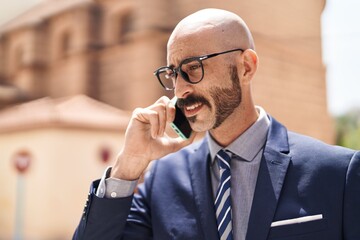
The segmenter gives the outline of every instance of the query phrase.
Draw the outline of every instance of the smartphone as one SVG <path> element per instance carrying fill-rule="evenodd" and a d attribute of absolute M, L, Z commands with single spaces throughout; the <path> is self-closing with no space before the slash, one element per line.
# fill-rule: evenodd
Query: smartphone
<path fill-rule="evenodd" d="M 170 125 L 177 135 L 184 139 L 188 139 L 191 135 L 192 131 L 191 127 L 187 119 L 180 108 L 176 105 L 177 98 L 175 97 L 171 100 L 175 107 L 176 111 L 174 120 Z"/>

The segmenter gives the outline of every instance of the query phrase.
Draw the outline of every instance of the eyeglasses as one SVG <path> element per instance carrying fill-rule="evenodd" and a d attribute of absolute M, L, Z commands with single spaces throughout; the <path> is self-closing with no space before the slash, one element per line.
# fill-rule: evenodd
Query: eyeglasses
<path fill-rule="evenodd" d="M 197 57 L 193 57 L 182 60 L 177 68 L 170 66 L 164 66 L 157 69 L 154 74 L 158 79 L 161 85 L 167 90 L 173 90 L 175 87 L 176 80 L 179 73 L 184 80 L 189 83 L 193 84 L 197 84 L 203 79 L 204 75 L 204 69 L 202 61 L 219 55 L 228 53 L 236 51 L 244 51 L 243 49 L 237 48 L 238 49 L 227 50 L 227 51 L 210 54 Z"/>

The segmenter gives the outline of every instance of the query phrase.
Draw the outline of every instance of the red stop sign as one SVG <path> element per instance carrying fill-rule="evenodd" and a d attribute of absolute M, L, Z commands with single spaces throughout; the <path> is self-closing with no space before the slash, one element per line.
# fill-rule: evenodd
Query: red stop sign
<path fill-rule="evenodd" d="M 16 153 L 14 157 L 14 165 L 16 169 L 19 173 L 25 173 L 28 169 L 31 163 L 31 155 L 26 151 L 21 151 L 17 153 Z"/>

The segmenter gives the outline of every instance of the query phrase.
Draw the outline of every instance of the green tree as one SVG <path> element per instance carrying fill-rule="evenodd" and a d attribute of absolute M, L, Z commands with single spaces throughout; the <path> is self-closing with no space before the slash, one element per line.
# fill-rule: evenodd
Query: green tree
<path fill-rule="evenodd" d="M 358 110 L 351 111 L 343 115 L 336 118 L 336 144 L 346 147 L 358 150 L 360 150 L 360 109 Z"/>

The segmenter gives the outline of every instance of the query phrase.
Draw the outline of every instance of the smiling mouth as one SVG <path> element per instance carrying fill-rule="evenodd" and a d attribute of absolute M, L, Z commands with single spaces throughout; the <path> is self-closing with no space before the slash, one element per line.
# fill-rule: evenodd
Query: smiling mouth
<path fill-rule="evenodd" d="M 190 117 L 195 115 L 199 112 L 203 105 L 202 103 L 197 103 L 193 104 L 189 106 L 184 107 L 184 114 L 187 116 L 185 117 Z"/>
<path fill-rule="evenodd" d="M 200 103 L 196 103 L 196 104 L 186 107 L 186 110 L 191 111 L 189 110 L 194 110 L 195 109 L 201 105 L 203 104 Z"/>

